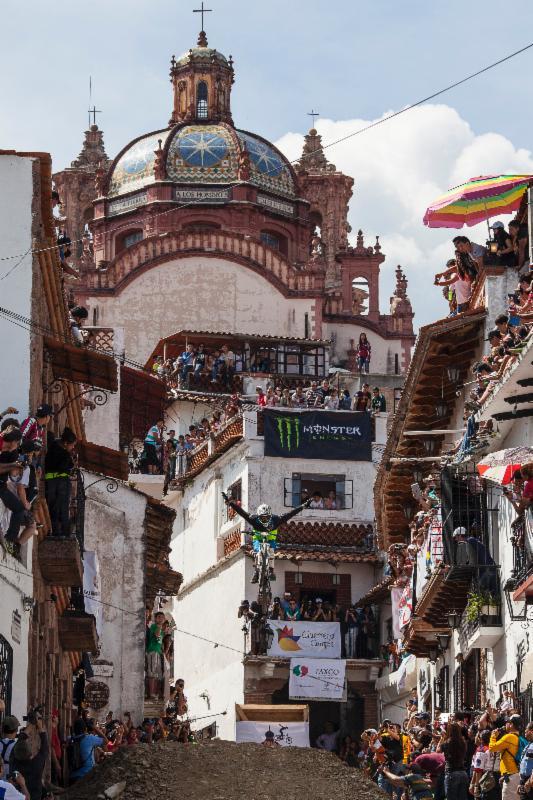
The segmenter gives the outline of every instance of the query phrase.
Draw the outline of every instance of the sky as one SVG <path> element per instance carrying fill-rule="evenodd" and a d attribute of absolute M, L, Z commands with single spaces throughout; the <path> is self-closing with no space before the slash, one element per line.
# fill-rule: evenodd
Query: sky
<path fill-rule="evenodd" d="M 274 141 L 290 159 L 298 157 L 313 108 L 321 113 L 316 127 L 327 143 L 422 98 L 533 41 L 533 3 L 519 0 L 506 10 L 494 0 L 447 0 L 443 3 L 414 0 L 272 0 L 263 3 L 240 0 L 211 0 L 205 26 L 210 44 L 235 59 L 236 81 L 231 97 L 235 124 Z M 40 0 L 3 0 L 0 36 L 0 148 L 51 151 L 56 171 L 68 165 L 79 153 L 87 123 L 89 75 L 108 154 L 113 157 L 131 138 L 166 125 L 171 111 L 169 60 L 194 45 L 200 26 L 194 0 L 57 0 L 51 5 Z M 445 314 L 446 306 L 432 278 L 451 254 L 452 231 L 424 229 L 422 219 L 426 206 L 445 190 L 478 174 L 533 170 L 533 104 L 528 101 L 533 49 L 422 107 L 326 151 L 330 161 L 356 179 L 349 217 L 354 236 L 361 227 L 369 245 L 378 233 L 386 259 L 382 268 L 381 309 L 386 313 L 398 262 L 405 269 L 418 326 Z M 485 242 L 486 227 L 471 230 L 472 239 Z"/>

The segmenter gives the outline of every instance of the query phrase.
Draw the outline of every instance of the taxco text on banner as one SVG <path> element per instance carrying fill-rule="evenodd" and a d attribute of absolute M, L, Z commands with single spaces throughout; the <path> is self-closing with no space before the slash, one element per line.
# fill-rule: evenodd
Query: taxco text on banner
<path fill-rule="evenodd" d="M 338 660 L 303 658 L 293 658 L 290 663 L 289 694 L 290 699 L 338 701 L 343 702 L 346 698 L 345 670 L 346 664 L 345 660 Z"/>

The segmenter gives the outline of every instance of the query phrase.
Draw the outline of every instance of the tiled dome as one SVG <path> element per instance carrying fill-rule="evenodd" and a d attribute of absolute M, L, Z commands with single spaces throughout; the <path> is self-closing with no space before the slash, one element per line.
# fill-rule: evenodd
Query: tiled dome
<path fill-rule="evenodd" d="M 228 62 L 225 56 L 214 48 L 199 46 L 197 46 L 182 54 L 176 61 L 176 65 L 180 66 L 188 63 L 192 59 L 205 59 L 209 61 L 214 60 L 219 62 L 227 66 Z"/>
<path fill-rule="evenodd" d="M 162 148 L 171 136 L 166 161 L 167 178 L 177 184 L 230 184 L 239 182 L 239 158 L 245 148 L 250 158 L 250 183 L 264 190 L 289 197 L 294 197 L 296 193 L 292 171 L 287 160 L 273 145 L 253 134 L 235 129 L 227 124 L 209 124 L 187 125 L 150 134 L 135 141 L 121 154 L 112 171 L 109 185 L 108 196 L 115 196 L 138 190 L 154 182 L 155 152 L 158 148 L 158 140 L 162 138 Z"/>

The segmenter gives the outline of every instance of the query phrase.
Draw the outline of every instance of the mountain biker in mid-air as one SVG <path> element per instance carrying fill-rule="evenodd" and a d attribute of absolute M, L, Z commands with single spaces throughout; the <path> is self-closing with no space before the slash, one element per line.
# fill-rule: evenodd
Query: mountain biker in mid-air
<path fill-rule="evenodd" d="M 255 555 L 255 568 L 251 583 L 257 583 L 259 579 L 260 555 L 263 536 L 266 532 L 269 549 L 269 562 L 270 580 L 274 582 L 276 578 L 273 567 L 279 527 L 293 517 L 309 506 L 311 499 L 309 499 L 301 505 L 282 515 L 273 515 L 270 506 L 266 504 L 260 504 L 255 515 L 251 515 L 245 511 L 222 491 L 224 502 L 252 526 L 253 532 L 252 542 Z"/>

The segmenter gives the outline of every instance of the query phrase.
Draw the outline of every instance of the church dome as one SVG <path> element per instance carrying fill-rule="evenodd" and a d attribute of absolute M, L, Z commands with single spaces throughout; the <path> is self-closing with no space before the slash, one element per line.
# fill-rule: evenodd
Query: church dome
<path fill-rule="evenodd" d="M 182 54 L 179 58 L 175 60 L 175 65 L 180 66 L 188 64 L 192 60 L 200 59 L 211 62 L 214 61 L 222 64 L 228 66 L 228 61 L 224 55 L 212 47 L 197 46 Z"/>
<path fill-rule="evenodd" d="M 166 149 L 166 178 L 176 184 L 190 185 L 195 184 L 228 185 L 239 182 L 239 165 L 244 153 L 249 156 L 250 176 L 246 182 L 266 191 L 289 197 L 296 196 L 295 178 L 288 161 L 273 145 L 255 134 L 235 129 L 229 124 L 187 124 L 146 135 L 136 140 L 121 153 L 112 170 L 109 182 L 108 196 L 116 196 L 141 189 L 155 182 L 155 151 L 159 148 L 158 139 L 162 140 L 162 147 Z"/>

